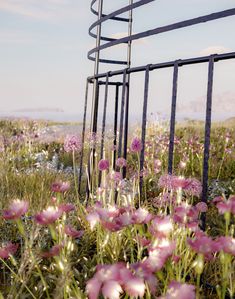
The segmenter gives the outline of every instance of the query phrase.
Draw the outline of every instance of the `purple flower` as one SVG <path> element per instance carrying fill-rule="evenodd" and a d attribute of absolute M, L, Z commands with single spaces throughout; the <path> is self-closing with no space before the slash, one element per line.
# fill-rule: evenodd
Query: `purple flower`
<path fill-rule="evenodd" d="M 0 258 L 5 259 L 7 259 L 17 251 L 19 245 L 18 244 L 14 244 L 10 242 L 9 241 L 6 245 L 0 248 Z"/>
<path fill-rule="evenodd" d="M 56 208 L 51 206 L 50 206 L 45 210 L 44 210 L 40 213 L 36 214 L 34 217 L 35 221 L 39 224 L 44 225 L 52 224 L 53 223 L 62 215 L 63 211 L 64 210 Z"/>
<path fill-rule="evenodd" d="M 131 151 L 134 152 L 140 152 L 142 149 L 142 144 L 140 139 L 136 137 L 132 140 L 132 142 L 130 148 Z"/>
<path fill-rule="evenodd" d="M 65 138 L 64 145 L 64 149 L 66 152 L 70 152 L 77 151 L 77 152 L 81 151 L 82 145 L 80 138 L 78 136 L 72 135 L 73 136 L 68 136 Z"/>
<path fill-rule="evenodd" d="M 126 161 L 124 158 L 120 157 L 121 158 L 118 158 L 116 162 L 116 166 L 120 167 L 121 168 L 126 167 L 127 166 L 127 162 Z"/>
<path fill-rule="evenodd" d="M 52 191 L 55 192 L 60 193 L 64 193 L 70 189 L 70 184 L 69 182 L 65 182 L 60 181 L 52 183 L 51 188 Z"/>
<path fill-rule="evenodd" d="M 25 214 L 27 212 L 29 204 L 27 201 L 21 201 L 19 199 L 13 200 L 8 210 L 4 210 L 2 214 L 3 214 L 3 218 L 7 220 L 15 220 L 19 218 Z"/>
<path fill-rule="evenodd" d="M 158 298 L 161 299 L 194 299 L 196 298 L 195 291 L 195 286 L 187 284 L 179 283 L 181 282 L 172 281 L 169 286 L 168 290 L 165 296 Z"/>
<path fill-rule="evenodd" d="M 100 171 L 104 171 L 108 169 L 109 167 L 109 161 L 105 159 L 101 159 L 98 164 L 98 168 Z"/>

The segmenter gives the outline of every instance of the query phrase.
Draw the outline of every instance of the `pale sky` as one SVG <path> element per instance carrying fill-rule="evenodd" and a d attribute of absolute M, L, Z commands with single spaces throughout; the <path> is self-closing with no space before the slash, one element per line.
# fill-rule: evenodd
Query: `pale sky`
<path fill-rule="evenodd" d="M 93 73 L 93 63 L 87 59 L 87 51 L 93 47 L 94 42 L 88 34 L 88 26 L 97 19 L 90 11 L 90 0 L 0 0 L 0 111 L 12 111 L 21 109 L 50 108 L 58 108 L 66 111 L 80 114 L 83 109 L 85 78 Z M 149 38 L 133 44 L 133 65 L 162 62 L 174 59 L 194 57 L 214 53 L 230 52 L 235 51 L 234 31 L 235 27 L 235 16 Z M 136 9 L 134 13 L 134 33 L 190 18 L 235 7 L 235 0 L 157 0 L 143 8 Z M 205 100 L 207 72 L 207 65 L 184 67 L 179 73 L 179 99 L 178 112 L 199 113 L 203 112 L 202 104 Z M 216 64 L 214 96 L 215 113 L 227 113 L 229 117 L 235 111 L 235 60 Z M 149 110 L 166 112 L 171 96 L 172 70 L 164 70 L 151 73 L 150 83 L 154 86 L 150 92 L 150 103 Z M 132 101 L 137 110 L 141 110 L 143 89 L 141 75 L 137 75 L 133 80 Z M 125 34 L 127 28 L 126 24 L 114 23 L 110 22 L 102 28 L 105 35 L 118 36 Z M 104 0 L 105 14 L 128 4 L 128 0 Z M 126 52 L 125 46 L 118 46 L 116 50 L 112 50 L 112 56 L 125 58 Z M 110 56 L 110 51 L 106 51 L 106 57 Z M 102 66 L 103 71 L 108 68 Z"/>

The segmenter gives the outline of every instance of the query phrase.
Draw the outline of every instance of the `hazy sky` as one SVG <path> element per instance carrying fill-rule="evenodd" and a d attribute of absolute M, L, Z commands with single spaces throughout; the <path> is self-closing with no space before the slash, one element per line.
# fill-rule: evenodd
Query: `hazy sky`
<path fill-rule="evenodd" d="M 97 18 L 89 11 L 90 0 L 0 0 L 0 111 L 36 108 L 60 108 L 68 112 L 81 112 L 83 108 L 85 78 L 93 73 L 93 63 L 87 60 L 87 51 L 94 46 L 94 41 L 88 36 L 88 27 Z M 230 17 L 225 19 L 214 21 L 150 38 L 133 44 L 133 65 L 137 65 L 210 54 L 235 51 L 234 31 L 235 27 L 235 17 Z M 182 20 L 235 7 L 235 0 L 157 0 L 143 8 L 136 9 L 134 13 L 134 33 Z M 178 112 L 199 113 L 204 112 L 201 104 L 205 102 L 207 69 L 207 64 L 193 67 L 185 67 L 180 70 L 179 79 L 179 99 Z M 235 60 L 216 64 L 214 99 L 217 113 L 226 113 L 231 114 L 235 109 Z M 150 111 L 165 111 L 171 95 L 172 70 L 164 70 L 151 73 L 151 83 L 154 87 L 150 91 Z M 143 88 L 140 78 L 144 76 L 138 75 L 133 78 L 132 100 L 137 110 L 141 109 Z M 109 22 L 103 29 L 104 34 L 118 36 L 125 34 L 127 28 L 126 24 L 114 23 Z M 106 13 L 127 4 L 129 0 L 103 0 Z M 126 52 L 125 46 L 118 46 L 116 50 L 112 50 L 112 56 L 125 58 Z M 106 56 L 110 56 L 110 51 L 106 51 Z"/>

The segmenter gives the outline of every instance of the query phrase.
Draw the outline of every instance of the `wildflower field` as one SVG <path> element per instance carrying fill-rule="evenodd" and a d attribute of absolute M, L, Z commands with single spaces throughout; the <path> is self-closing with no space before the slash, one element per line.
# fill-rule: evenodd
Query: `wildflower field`
<path fill-rule="evenodd" d="M 84 158 L 81 189 L 79 193 L 78 185 L 80 158 L 82 147 L 80 134 L 49 140 L 42 139 L 40 134 L 52 124 L 42 122 L 16 120 L 1 120 L 0 126 L 0 298 L 56 298 L 87 298 L 91 299 L 102 298 L 116 299 L 121 298 L 156 298 L 167 299 L 220 298 L 235 298 L 235 233 L 235 132 L 232 124 L 215 124 L 212 129 L 209 177 L 208 199 L 207 203 L 201 202 L 204 130 L 203 124 L 192 122 L 177 125 L 175 141 L 174 170 L 173 176 L 167 173 L 169 135 L 167 125 L 163 123 L 149 123 L 147 128 L 144 169 L 140 172 L 139 165 L 141 146 L 139 127 L 132 129 L 128 145 L 128 159 L 121 157 L 114 160 L 115 149 L 112 137 L 108 131 L 105 140 L 103 159 L 100 159 L 100 137 L 86 135 L 84 146 Z M 202 230 L 201 218 L 206 215 L 206 231 Z M 89 159 L 92 165 L 91 176 L 87 179 Z M 126 171 L 126 179 L 122 176 Z"/>

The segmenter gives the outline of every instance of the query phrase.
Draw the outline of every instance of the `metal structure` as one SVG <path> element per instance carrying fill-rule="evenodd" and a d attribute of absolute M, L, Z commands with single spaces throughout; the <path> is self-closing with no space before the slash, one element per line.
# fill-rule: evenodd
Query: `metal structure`
<path fill-rule="evenodd" d="M 114 146 L 118 145 L 117 154 L 126 158 L 127 154 L 128 127 L 129 109 L 129 91 L 131 76 L 134 73 L 145 73 L 145 83 L 143 98 L 142 125 L 142 141 L 143 145 L 140 162 L 140 169 L 143 169 L 145 147 L 144 149 L 146 129 L 149 83 L 150 73 L 156 70 L 166 68 L 173 68 L 172 101 L 171 109 L 169 147 L 168 171 L 171 175 L 173 168 L 174 145 L 176 110 L 178 77 L 179 69 L 186 65 L 201 64 L 208 63 L 208 78 L 207 97 L 205 127 L 204 157 L 203 172 L 203 188 L 202 201 L 207 202 L 208 180 L 208 167 L 210 142 L 211 120 L 212 97 L 214 70 L 214 64 L 218 61 L 233 59 L 235 58 L 235 52 L 188 59 L 182 59 L 154 64 L 145 65 L 137 67 L 131 67 L 131 55 L 132 41 L 172 31 L 206 22 L 209 22 L 235 15 L 235 8 L 217 12 L 205 15 L 145 31 L 136 34 L 132 34 L 132 14 L 135 9 L 148 5 L 155 0 L 139 0 L 137 1 L 129 0 L 126 6 L 106 15 L 103 12 L 103 0 L 91 0 L 91 12 L 97 16 L 97 21 L 90 26 L 89 31 L 90 36 L 96 39 L 96 47 L 88 52 L 88 58 L 95 62 L 94 75 L 87 79 L 84 113 L 83 126 L 83 142 L 85 136 L 86 126 L 87 110 L 88 92 L 89 86 L 93 86 L 92 111 L 92 115 L 90 131 L 93 133 L 97 133 L 97 118 L 99 106 L 100 92 L 99 94 L 101 84 L 105 86 L 102 125 L 102 137 L 105 135 L 106 121 L 106 111 L 109 89 L 115 87 L 114 119 L 113 124 L 114 140 L 113 142 Z M 108 21 L 113 22 L 121 22 L 127 24 L 127 36 L 116 39 L 102 35 L 102 25 Z M 125 44 L 127 47 L 127 57 L 126 61 L 101 58 L 101 54 L 104 49 L 112 49 L 115 45 Z M 101 73 L 99 71 L 100 63 L 124 66 L 117 70 Z M 114 80 L 122 74 L 122 81 Z M 102 156 L 103 142 L 102 138 L 101 145 L 101 158 Z M 119 130 L 119 137 L 117 141 L 117 130 Z M 83 153 L 82 151 L 81 164 L 82 169 Z M 128 14 L 128 17 L 122 17 L 123 14 Z M 80 183 L 81 181 L 82 171 L 80 173 Z M 118 126 L 118 116 L 119 118 L 119 129 Z"/>

